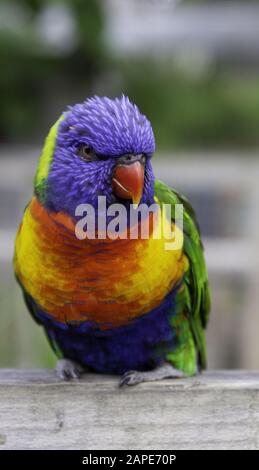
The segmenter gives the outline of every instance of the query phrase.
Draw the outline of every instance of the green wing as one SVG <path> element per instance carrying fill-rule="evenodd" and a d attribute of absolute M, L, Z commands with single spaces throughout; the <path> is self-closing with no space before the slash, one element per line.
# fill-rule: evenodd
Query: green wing
<path fill-rule="evenodd" d="M 198 352 L 198 363 L 201 368 L 206 368 L 206 348 L 205 335 L 204 331 L 207 324 L 210 310 L 210 292 L 208 284 L 208 277 L 199 230 L 194 211 L 187 199 L 176 191 L 170 188 L 161 181 L 156 180 L 155 185 L 155 195 L 159 203 L 171 204 L 172 208 L 172 220 L 174 220 L 175 208 L 175 204 L 183 204 L 183 212 L 184 252 L 189 261 L 189 268 L 184 277 L 183 285 L 177 294 L 176 309 L 176 314 L 172 319 L 172 325 L 176 330 L 179 344 L 175 352 L 172 352 L 167 355 L 169 360 L 177 367 L 184 370 L 188 374 L 192 375 L 196 371 L 197 357 Z"/>

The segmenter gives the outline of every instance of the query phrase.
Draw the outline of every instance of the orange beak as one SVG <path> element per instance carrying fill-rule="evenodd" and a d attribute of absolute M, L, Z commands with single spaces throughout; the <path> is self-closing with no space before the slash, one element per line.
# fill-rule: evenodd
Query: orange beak
<path fill-rule="evenodd" d="M 138 205 L 141 199 L 143 191 L 144 183 L 144 167 L 139 160 L 129 164 L 118 164 L 115 168 L 113 175 L 112 181 L 113 191 L 118 197 L 125 199 L 132 199 L 134 205 Z"/>

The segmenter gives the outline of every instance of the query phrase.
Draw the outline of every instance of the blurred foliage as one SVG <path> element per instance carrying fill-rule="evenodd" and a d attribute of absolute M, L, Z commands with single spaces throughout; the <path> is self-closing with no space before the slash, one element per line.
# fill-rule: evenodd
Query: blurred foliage
<path fill-rule="evenodd" d="M 163 149 L 176 148 L 191 148 L 212 147 L 219 148 L 254 147 L 259 145 L 259 81 L 257 77 L 244 77 L 240 74 L 226 73 L 216 71 L 196 77 L 186 74 L 168 66 L 167 64 L 140 59 L 133 61 L 126 61 L 119 67 L 123 77 L 124 90 L 139 106 L 148 116 L 152 122 L 158 146 Z"/>
<path fill-rule="evenodd" d="M 60 89 L 68 87 L 72 90 L 83 85 L 86 95 L 90 92 L 91 86 L 102 66 L 103 54 L 102 36 L 103 24 L 103 18 L 99 0 L 18 0 L 0 0 L 0 98 L 1 102 L 0 113 L 0 140 L 5 141 L 21 140 L 30 141 L 34 133 L 45 125 L 45 121 L 49 122 L 49 118 L 45 116 L 43 112 L 46 100 L 51 102 L 53 98 L 62 103 L 63 98 L 60 94 Z M 60 22 L 68 21 L 67 14 L 72 20 L 64 25 L 65 31 L 60 30 Z M 52 41 L 48 41 L 46 29 L 51 28 Z M 75 22 L 75 32 L 70 32 L 71 38 L 66 36 Z M 52 13 L 56 15 L 54 26 L 50 17 Z M 68 42 L 67 47 L 62 50 L 62 40 Z"/>
<path fill-rule="evenodd" d="M 103 33 L 105 22 L 102 0 L 0 0 L 0 141 L 6 143 L 18 142 L 33 143 L 38 142 L 47 131 L 50 125 L 67 104 L 72 104 L 94 93 L 116 95 L 127 93 L 151 119 L 155 131 L 158 147 L 162 149 L 177 148 L 224 147 L 254 147 L 259 145 L 259 79 L 255 76 L 248 77 L 241 73 L 222 71 L 214 65 L 201 73 L 198 68 L 199 57 L 192 59 L 195 73 L 185 66 L 181 68 L 173 57 L 148 59 L 144 57 L 115 58 L 111 51 L 107 51 Z"/>

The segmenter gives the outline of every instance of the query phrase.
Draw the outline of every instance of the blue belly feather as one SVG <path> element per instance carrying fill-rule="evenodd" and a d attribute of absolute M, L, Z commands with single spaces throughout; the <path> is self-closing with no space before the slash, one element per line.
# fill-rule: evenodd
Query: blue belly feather
<path fill-rule="evenodd" d="M 37 319 L 43 325 L 52 344 L 56 344 L 66 358 L 72 359 L 85 366 L 89 367 L 94 371 L 101 373 L 110 373 L 121 374 L 129 370 L 149 370 L 160 364 L 164 360 L 166 353 L 175 349 L 176 345 L 176 334 L 170 323 L 170 318 L 175 314 L 175 296 L 179 286 L 176 287 L 166 297 L 158 307 L 127 325 L 102 331 L 94 324 L 90 322 L 85 322 L 74 324 L 69 323 L 65 324 L 56 321 L 40 309 L 30 297 L 30 304 Z"/>

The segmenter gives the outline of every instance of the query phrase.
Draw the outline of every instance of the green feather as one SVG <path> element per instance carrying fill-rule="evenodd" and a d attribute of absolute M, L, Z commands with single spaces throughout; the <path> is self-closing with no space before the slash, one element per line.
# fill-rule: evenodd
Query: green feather
<path fill-rule="evenodd" d="M 51 128 L 47 137 L 45 141 L 42 153 L 40 157 L 38 166 L 36 174 L 34 181 L 35 192 L 41 201 L 44 201 L 46 195 L 47 181 L 49 169 L 52 161 L 55 148 L 57 135 L 60 122 L 64 119 L 64 115 L 61 115 L 59 118 Z"/>
<path fill-rule="evenodd" d="M 183 204 L 183 220 L 184 242 L 183 250 L 189 261 L 189 267 L 184 277 L 183 284 L 177 295 L 176 302 L 176 315 L 172 316 L 171 323 L 176 332 L 178 343 L 176 350 L 167 354 L 167 358 L 174 366 L 183 370 L 186 374 L 191 375 L 196 372 L 197 356 L 200 369 L 206 368 L 206 351 L 205 328 L 207 324 L 210 310 L 210 292 L 208 284 L 208 277 L 200 234 L 194 211 L 187 199 L 176 191 L 170 188 L 161 181 L 155 180 L 155 195 L 160 204 L 171 204 L 172 210 L 172 220 L 174 220 L 175 208 L 176 204 Z"/>

